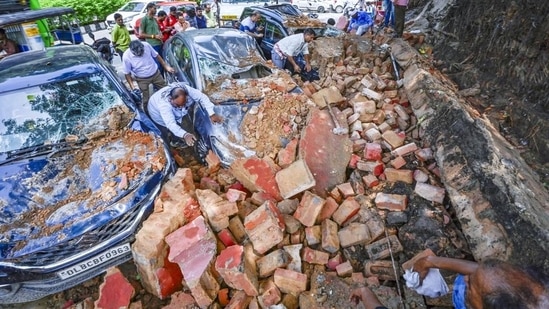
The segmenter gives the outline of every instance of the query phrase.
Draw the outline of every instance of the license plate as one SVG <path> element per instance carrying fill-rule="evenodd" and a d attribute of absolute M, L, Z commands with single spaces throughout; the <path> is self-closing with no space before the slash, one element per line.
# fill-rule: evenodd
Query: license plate
<path fill-rule="evenodd" d="M 234 20 L 238 19 L 238 16 L 236 15 L 221 15 L 221 19 L 224 20 Z"/>
<path fill-rule="evenodd" d="M 81 273 L 104 263 L 115 258 L 125 254 L 130 251 L 130 245 L 131 244 L 127 243 L 110 249 L 96 256 L 84 261 L 77 264 L 71 267 L 58 272 L 57 271 L 57 275 L 63 280 L 71 277 Z"/>

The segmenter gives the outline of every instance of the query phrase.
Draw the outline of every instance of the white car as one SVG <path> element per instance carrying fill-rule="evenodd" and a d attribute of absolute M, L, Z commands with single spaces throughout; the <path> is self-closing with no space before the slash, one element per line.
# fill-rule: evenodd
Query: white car
<path fill-rule="evenodd" d="M 323 13 L 328 11 L 330 8 L 333 1 L 334 0 L 292 0 L 292 5 L 303 11 L 315 11 L 319 13 Z"/>
<path fill-rule="evenodd" d="M 146 6 L 150 3 L 156 3 L 161 1 L 139 0 L 133 0 L 128 2 L 117 11 L 107 16 L 106 21 L 107 26 L 107 30 L 111 31 L 115 24 L 114 15 L 116 12 L 122 15 L 124 23 L 130 32 L 131 34 L 134 30 L 134 23 L 131 22 L 146 15 Z"/>

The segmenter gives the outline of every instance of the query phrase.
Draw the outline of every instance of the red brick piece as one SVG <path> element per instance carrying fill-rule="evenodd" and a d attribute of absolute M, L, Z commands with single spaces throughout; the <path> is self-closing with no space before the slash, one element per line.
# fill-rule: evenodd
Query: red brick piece
<path fill-rule="evenodd" d="M 356 167 L 357 162 L 362 158 L 356 154 L 352 154 L 349 162 L 349 167 L 355 169 Z"/>
<path fill-rule="evenodd" d="M 414 180 L 413 175 L 413 170 L 401 169 L 386 168 L 384 172 L 386 177 L 387 181 L 392 182 L 396 182 L 400 181 L 408 184 L 412 184 Z"/>
<path fill-rule="evenodd" d="M 250 158 L 236 159 L 231 165 L 230 169 L 232 173 L 236 178 L 239 181 L 250 191 L 262 191 L 267 193 L 278 201 L 282 199 L 280 193 L 278 186 L 275 179 L 275 175 L 277 171 L 277 167 L 272 165 L 268 160 L 255 157 L 248 157 Z"/>
<path fill-rule="evenodd" d="M 329 270 L 335 271 L 337 266 L 342 263 L 343 263 L 343 259 L 340 252 L 338 252 L 335 256 L 330 259 L 326 265 Z"/>
<path fill-rule="evenodd" d="M 380 192 L 376 194 L 375 202 L 377 209 L 384 209 L 392 211 L 402 211 L 406 209 L 407 203 L 407 195 L 392 194 L 388 194 Z"/>
<path fill-rule="evenodd" d="M 325 252 L 314 250 L 308 247 L 304 247 L 302 255 L 302 260 L 311 264 L 326 265 L 329 259 L 329 254 Z"/>
<path fill-rule="evenodd" d="M 171 297 L 170 302 L 168 305 L 163 307 L 162 309 L 189 309 L 196 308 L 196 304 L 194 299 L 191 294 L 186 293 L 181 291 L 176 291 Z"/>
<path fill-rule="evenodd" d="M 264 278 L 268 277 L 274 274 L 274 271 L 278 268 L 285 268 L 289 264 L 291 260 L 291 256 L 286 251 L 282 249 L 278 249 L 258 259 L 256 262 L 259 274 L 259 277 Z"/>
<path fill-rule="evenodd" d="M 329 219 L 337 209 L 339 205 L 332 197 L 328 197 L 326 200 L 325 204 L 323 207 L 321 212 L 317 218 L 317 224 L 320 223 L 326 219 Z"/>
<path fill-rule="evenodd" d="M 308 227 L 313 226 L 325 203 L 324 199 L 308 191 L 306 191 L 303 196 L 299 205 L 294 213 L 294 217 L 298 220 L 304 225 Z"/>
<path fill-rule="evenodd" d="M 103 282 L 99 288 L 99 298 L 94 304 L 95 308 L 108 309 L 126 308 L 129 306 L 131 299 L 134 295 L 135 291 L 133 287 L 123 275 L 117 267 L 113 267 L 108 269 Z"/>
<path fill-rule="evenodd" d="M 264 281 L 260 284 L 260 294 L 257 299 L 261 308 L 270 308 L 280 302 L 282 298 L 281 292 L 280 291 L 274 282 L 272 278 L 268 280 Z"/>
<path fill-rule="evenodd" d="M 233 202 L 242 201 L 246 199 L 247 193 L 243 191 L 238 190 L 231 188 L 230 187 L 227 191 L 225 196 L 226 198 L 229 202 Z"/>
<path fill-rule="evenodd" d="M 290 270 L 279 268 L 274 272 L 274 281 L 277 287 L 284 293 L 291 293 L 297 295 L 302 292 L 306 290 L 307 286 L 307 275 Z"/>
<path fill-rule="evenodd" d="M 357 169 L 364 171 L 369 172 L 376 176 L 378 176 L 382 174 L 384 170 L 385 166 L 382 162 L 364 161 L 359 161 L 357 164 Z"/>
<path fill-rule="evenodd" d="M 381 155 L 382 151 L 381 145 L 378 143 L 367 143 L 364 150 L 364 159 L 370 161 L 380 161 L 382 157 Z"/>
<path fill-rule="evenodd" d="M 338 234 L 338 225 L 333 221 L 329 219 L 325 219 L 321 224 L 322 240 L 322 249 L 328 252 L 333 253 L 337 252 L 340 248 L 340 244 Z"/>
<path fill-rule="evenodd" d="M 348 220 L 356 214 L 357 214 L 360 209 L 360 205 L 354 198 L 350 197 L 348 199 L 347 197 L 334 213 L 332 217 L 335 222 L 341 226 L 342 225 Z"/>
<path fill-rule="evenodd" d="M 345 183 L 343 183 L 337 186 L 338 189 L 341 193 L 344 198 L 345 198 L 356 195 L 356 194 L 351 184 L 352 183 L 347 182 Z"/>
<path fill-rule="evenodd" d="M 378 185 L 379 183 L 379 179 L 378 181 L 377 177 L 372 174 L 368 174 L 364 176 L 363 175 L 362 179 L 364 183 L 368 188 L 372 188 Z"/>
<path fill-rule="evenodd" d="M 316 225 L 314 226 L 305 228 L 305 236 L 309 245 L 315 245 L 321 243 L 321 235 L 322 235 L 321 231 L 321 227 L 320 225 Z"/>
<path fill-rule="evenodd" d="M 316 184 L 312 174 L 306 164 L 304 160 L 298 160 L 293 163 L 287 167 L 281 170 L 276 174 L 275 178 L 279 188 L 281 196 L 286 199 L 287 198 L 291 198 L 297 194 L 314 187 Z"/>
<path fill-rule="evenodd" d="M 338 231 L 338 235 L 340 242 L 341 247 L 345 248 L 354 245 L 368 243 L 372 240 L 370 234 L 369 230 L 367 225 L 362 223 L 355 223 L 353 222 Z"/>
<path fill-rule="evenodd" d="M 282 216 L 275 204 L 271 201 L 266 201 L 263 205 L 259 207 L 251 213 L 245 218 L 244 226 L 248 236 L 253 245 L 253 247 L 258 253 L 263 254 L 283 240 L 285 227 Z"/>
<path fill-rule="evenodd" d="M 229 217 L 237 213 L 238 209 L 235 202 L 230 202 L 224 199 L 213 191 L 208 189 L 206 190 L 196 190 L 195 192 L 203 214 L 205 215 L 213 230 L 220 231 L 225 228 L 229 227 Z"/>
<path fill-rule="evenodd" d="M 229 229 L 222 229 L 217 235 L 220 241 L 227 247 L 232 246 L 237 244 L 237 242 L 234 238 L 232 234 Z"/>
<path fill-rule="evenodd" d="M 340 264 L 336 267 L 336 271 L 339 277 L 346 277 L 350 276 L 353 272 L 353 268 L 350 262 L 348 261 L 345 262 Z"/>
<path fill-rule="evenodd" d="M 442 204 L 445 196 L 445 189 L 427 184 L 425 183 L 416 183 L 415 189 L 414 192 L 418 195 L 427 200 L 436 202 Z"/>
<path fill-rule="evenodd" d="M 293 163 L 296 157 L 297 147 L 298 143 L 298 139 L 296 138 L 292 140 L 285 146 L 285 147 L 278 152 L 277 158 L 277 162 L 280 167 L 284 168 L 288 166 Z"/>
<path fill-rule="evenodd" d="M 228 247 L 222 251 L 216 260 L 215 267 L 226 283 L 231 287 L 235 289 L 242 290 L 249 296 L 258 296 L 258 281 L 257 274 L 255 271 L 255 267 L 251 265 L 249 260 L 247 260 L 244 254 L 244 247 L 242 246 L 236 245 Z"/>
<path fill-rule="evenodd" d="M 226 309 L 239 309 L 248 308 L 249 305 L 253 297 L 247 295 L 242 291 L 236 291 L 236 292 L 231 299 L 229 303 L 225 308 Z"/>
<path fill-rule="evenodd" d="M 416 144 L 412 142 L 399 147 L 395 149 L 391 152 L 392 155 L 397 156 L 404 156 L 408 154 L 417 150 L 417 146 Z"/>
<path fill-rule="evenodd" d="M 391 253 L 396 254 L 402 251 L 403 248 L 398 239 L 396 235 L 391 235 L 387 238 L 384 238 L 370 244 L 365 247 L 371 260 L 378 260 L 383 259 L 389 257 Z M 389 243 L 391 246 L 391 251 L 389 248 Z"/>
<path fill-rule="evenodd" d="M 395 169 L 399 169 L 404 166 L 405 166 L 407 162 L 406 161 L 402 156 L 397 156 L 396 158 L 390 161 L 391 167 L 392 165 Z"/>
<path fill-rule="evenodd" d="M 382 138 L 390 145 L 392 149 L 394 149 L 403 145 L 405 139 L 405 135 L 404 132 L 396 133 L 392 130 L 388 130 L 382 134 Z"/>

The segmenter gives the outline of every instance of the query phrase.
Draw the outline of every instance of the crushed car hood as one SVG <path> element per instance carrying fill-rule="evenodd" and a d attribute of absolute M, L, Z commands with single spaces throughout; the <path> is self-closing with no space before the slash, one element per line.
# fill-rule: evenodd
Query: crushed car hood
<path fill-rule="evenodd" d="M 128 130 L 121 130 L 89 142 L 83 145 L 57 151 L 53 148 L 50 153 L 8 161 L 0 166 L 0 259 L 7 259 L 19 257 L 40 250 L 81 235 L 90 230 L 98 227 L 127 212 L 130 208 L 139 206 L 139 201 L 148 196 L 148 182 L 157 182 L 162 170 L 166 168 L 166 159 L 163 147 L 163 142 L 152 134 Z"/>

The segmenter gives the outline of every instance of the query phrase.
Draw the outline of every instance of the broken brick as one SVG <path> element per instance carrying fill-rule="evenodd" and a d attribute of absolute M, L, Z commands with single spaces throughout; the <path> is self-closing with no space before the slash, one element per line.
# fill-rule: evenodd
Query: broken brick
<path fill-rule="evenodd" d="M 279 268 L 274 272 L 274 282 L 281 292 L 286 293 L 291 293 L 298 296 L 302 292 L 306 290 L 307 286 L 307 275 L 290 270 Z"/>
<path fill-rule="evenodd" d="M 382 162 L 366 161 L 360 161 L 358 162 L 357 163 L 357 169 L 363 171 L 369 172 L 373 174 L 374 176 L 378 176 L 382 174 L 384 170 L 385 166 Z"/>
<path fill-rule="evenodd" d="M 284 168 L 288 166 L 294 162 L 296 157 L 297 147 L 298 143 L 298 139 L 296 138 L 290 141 L 285 147 L 278 152 L 277 158 L 277 162 L 280 167 Z"/>
<path fill-rule="evenodd" d="M 135 293 L 135 289 L 133 287 L 120 271 L 117 267 L 112 267 L 107 270 L 102 283 L 99 288 L 99 296 L 97 300 L 94 304 L 96 308 L 108 309 L 113 308 L 124 308 L 129 306 L 131 300 Z"/>
<path fill-rule="evenodd" d="M 391 167 L 392 165 L 395 169 L 399 169 L 407 164 L 406 160 L 402 157 L 401 156 L 397 156 L 396 158 L 390 161 Z"/>
<path fill-rule="evenodd" d="M 277 207 L 282 214 L 285 214 L 290 215 L 294 213 L 297 208 L 299 204 L 299 200 L 297 199 L 286 199 L 277 203 Z"/>
<path fill-rule="evenodd" d="M 388 143 L 389 143 L 392 149 L 395 149 L 403 145 L 405 139 L 405 135 L 404 132 L 398 133 L 396 133 L 392 130 L 388 130 L 382 134 L 382 138 Z"/>
<path fill-rule="evenodd" d="M 231 164 L 230 169 L 233 175 L 250 191 L 261 191 L 267 193 L 275 199 L 277 200 L 281 200 L 280 192 L 275 179 L 275 175 L 277 171 L 277 167 L 272 165 L 270 160 L 264 159 L 260 159 L 256 157 L 251 157 L 247 158 L 243 158 L 237 159 Z"/>
<path fill-rule="evenodd" d="M 302 244 L 295 244 L 293 245 L 288 245 L 283 247 L 283 250 L 289 254 L 290 256 L 290 262 L 286 267 L 286 269 L 292 270 L 297 272 L 301 272 L 302 270 L 301 255 L 301 250 L 303 246 Z"/>
<path fill-rule="evenodd" d="M 306 246 L 303 250 L 302 256 L 302 260 L 311 264 L 325 265 L 328 262 L 329 258 L 329 254 L 325 252 L 314 250 Z"/>
<path fill-rule="evenodd" d="M 371 128 L 371 129 L 365 131 L 364 136 L 365 134 L 365 138 L 371 142 L 374 142 L 380 140 L 382 137 L 382 135 L 379 130 L 375 128 Z"/>
<path fill-rule="evenodd" d="M 283 219 L 275 204 L 271 201 L 266 201 L 263 205 L 259 207 L 251 213 L 245 218 L 244 226 L 248 236 L 253 245 L 254 249 L 259 253 L 262 254 L 278 244 L 283 240 L 285 227 Z"/>
<path fill-rule="evenodd" d="M 206 217 L 211 226 L 215 231 L 219 231 L 229 226 L 229 217 L 237 213 L 238 209 L 235 202 L 230 202 L 224 199 L 213 191 L 208 189 L 206 190 L 195 190 L 196 196 L 201 208 L 202 212 Z"/>
<path fill-rule="evenodd" d="M 364 159 L 370 161 L 377 161 L 381 160 L 382 156 L 381 157 L 382 150 L 381 145 L 378 143 L 367 143 L 364 150 Z"/>
<path fill-rule="evenodd" d="M 416 144 L 412 142 L 399 147 L 391 151 L 391 154 L 395 156 L 404 156 L 408 154 L 417 150 L 417 146 Z"/>
<path fill-rule="evenodd" d="M 378 185 L 379 183 L 379 179 L 378 181 L 377 177 L 372 174 L 368 174 L 364 176 L 363 175 L 362 179 L 364 183 L 368 188 L 372 188 Z"/>
<path fill-rule="evenodd" d="M 378 260 L 383 259 L 388 257 L 392 254 L 394 255 L 402 251 L 403 249 L 396 235 L 390 235 L 389 237 L 381 239 L 370 244 L 365 247 L 365 248 L 368 253 L 369 258 L 372 260 Z M 389 250 L 389 243 L 391 248 Z"/>
<path fill-rule="evenodd" d="M 282 197 L 286 199 L 311 188 L 315 186 L 315 180 L 304 160 L 297 160 L 287 167 L 277 172 L 275 178 Z"/>
<path fill-rule="evenodd" d="M 315 245 L 321 243 L 321 227 L 320 225 L 316 225 L 314 226 L 305 228 L 305 236 L 309 245 Z"/>
<path fill-rule="evenodd" d="M 340 252 L 338 252 L 335 256 L 329 259 L 327 265 L 326 263 L 326 267 L 330 270 L 335 271 L 337 266 L 342 263 L 343 263 L 343 259 Z"/>
<path fill-rule="evenodd" d="M 384 171 L 387 181 L 392 182 L 396 182 L 400 181 L 408 184 L 412 184 L 414 180 L 413 176 L 413 172 L 412 170 L 400 169 L 386 168 Z"/>
<path fill-rule="evenodd" d="M 421 197 L 427 200 L 436 202 L 442 204 L 445 196 L 445 190 L 446 189 L 435 186 L 433 186 L 425 183 L 421 183 L 417 182 L 415 187 L 414 192 Z"/>
<path fill-rule="evenodd" d="M 346 277 L 350 276 L 353 272 L 353 268 L 350 262 L 348 261 L 346 261 L 336 266 L 336 271 L 339 277 Z"/>
<path fill-rule="evenodd" d="M 424 162 L 430 160 L 434 158 L 433 152 L 431 148 L 425 148 L 415 151 L 414 153 L 417 159 Z"/>
<path fill-rule="evenodd" d="M 354 245 L 369 243 L 372 239 L 370 235 L 369 229 L 367 225 L 362 223 L 351 223 L 338 231 L 338 239 L 339 237 L 341 247 L 348 247 Z"/>
<path fill-rule="evenodd" d="M 260 294 L 257 298 L 259 305 L 263 308 L 271 308 L 271 306 L 274 306 L 280 302 L 282 298 L 282 296 L 280 291 L 272 279 L 268 279 L 270 280 L 263 281 L 260 286 Z"/>
<path fill-rule="evenodd" d="M 341 226 L 356 214 L 357 214 L 360 209 L 360 205 L 354 198 L 350 197 L 346 199 L 343 202 L 334 213 L 332 217 L 335 222 Z"/>
<path fill-rule="evenodd" d="M 429 175 L 424 172 L 418 169 L 417 168 L 414 172 L 413 176 L 415 181 L 417 182 L 424 183 L 428 181 L 429 179 Z"/>
<path fill-rule="evenodd" d="M 238 290 L 234 293 L 234 294 L 230 300 L 229 304 L 224 308 L 227 309 L 237 309 L 248 308 L 249 305 L 253 297 L 246 295 L 246 293 L 242 291 Z"/>
<path fill-rule="evenodd" d="M 233 202 L 242 201 L 246 199 L 247 194 L 246 192 L 230 188 L 226 191 L 225 197 L 229 202 Z"/>
<path fill-rule="evenodd" d="M 320 223 L 326 219 L 327 219 L 331 218 L 333 214 L 337 209 L 339 205 L 332 197 L 328 197 L 327 199 L 326 197 L 325 203 L 317 219 L 316 224 Z"/>
<path fill-rule="evenodd" d="M 284 268 L 291 262 L 291 257 L 286 251 L 282 249 L 278 249 L 258 259 L 256 263 L 258 269 L 259 277 L 264 278 L 268 277 L 274 274 L 274 271 L 278 268 Z"/>
<path fill-rule="evenodd" d="M 375 202 L 377 209 L 384 209 L 392 211 L 401 211 L 406 209 L 407 203 L 407 196 L 398 194 L 389 194 L 380 192 L 376 194 Z"/>
<path fill-rule="evenodd" d="M 338 225 L 334 222 L 329 219 L 325 219 L 321 225 L 322 241 L 321 246 L 324 250 L 328 252 L 333 253 L 337 252 L 340 248 L 340 244 L 338 236 Z"/>
<path fill-rule="evenodd" d="M 234 245 L 227 248 L 220 253 L 215 262 L 215 268 L 229 286 L 235 289 L 242 290 L 249 296 L 258 296 L 258 281 L 257 274 L 254 267 L 250 265 L 251 261 L 246 258 L 244 254 L 244 247 L 239 245 Z"/>
<path fill-rule="evenodd" d="M 293 216 L 298 220 L 304 225 L 308 227 L 313 226 L 325 203 L 325 200 L 318 196 L 308 191 L 306 191 L 303 196 L 300 203 L 297 208 Z"/>
<path fill-rule="evenodd" d="M 237 242 L 233 236 L 229 229 L 224 229 L 219 232 L 218 232 L 217 236 L 222 243 L 227 247 L 237 244 Z"/>
<path fill-rule="evenodd" d="M 243 243 L 247 236 L 244 226 L 241 220 L 238 216 L 233 216 L 229 221 L 229 225 L 228 229 L 230 230 L 231 234 L 234 238 L 236 241 L 236 243 Z"/>

